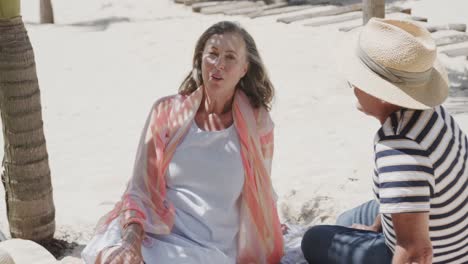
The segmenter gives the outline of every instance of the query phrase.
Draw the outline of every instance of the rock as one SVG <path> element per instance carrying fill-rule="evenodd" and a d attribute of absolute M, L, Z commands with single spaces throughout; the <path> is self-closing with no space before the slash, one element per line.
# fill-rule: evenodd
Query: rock
<path fill-rule="evenodd" d="M 64 264 L 84 264 L 84 261 L 79 258 L 69 256 L 62 259 L 62 260 L 57 263 Z"/>
<path fill-rule="evenodd" d="M 0 263 L 5 264 L 15 264 L 14 260 L 12 258 L 9 253 L 4 250 L 1 250 L 0 248 Z"/>
<path fill-rule="evenodd" d="M 14 261 L 15 264 L 32 264 L 30 263 L 39 264 L 54 264 L 58 263 L 54 256 L 41 246 L 33 241 L 20 239 L 11 239 L 0 242 L 0 249 L 8 253 Z"/>

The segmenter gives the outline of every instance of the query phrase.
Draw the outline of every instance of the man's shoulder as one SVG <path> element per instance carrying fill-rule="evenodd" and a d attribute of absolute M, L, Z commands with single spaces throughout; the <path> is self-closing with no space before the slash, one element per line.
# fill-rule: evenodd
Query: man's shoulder
<path fill-rule="evenodd" d="M 388 119 L 384 123 L 378 132 L 375 142 L 387 140 L 403 140 L 414 141 L 418 144 L 420 144 L 433 133 L 437 133 L 438 129 L 444 125 L 446 118 L 450 116 L 441 105 L 433 108 L 423 110 L 409 109 L 403 109 L 390 115 Z"/>

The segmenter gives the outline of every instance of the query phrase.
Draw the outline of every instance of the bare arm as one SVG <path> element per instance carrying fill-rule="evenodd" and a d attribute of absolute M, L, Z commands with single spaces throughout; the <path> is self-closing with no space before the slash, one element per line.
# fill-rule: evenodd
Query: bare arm
<path fill-rule="evenodd" d="M 110 247 L 103 250 L 99 253 L 96 259 L 96 264 L 119 264 L 132 263 L 138 264 L 143 262 L 141 251 L 141 247 L 144 236 L 144 232 L 141 225 L 132 223 L 125 228 L 122 233 L 122 245 Z"/>
<path fill-rule="evenodd" d="M 404 264 L 408 263 L 413 264 L 413 263 L 422 264 L 432 264 L 432 246 L 429 235 L 429 217 L 428 213 L 401 213 L 397 214 L 392 214 L 392 219 L 394 228 L 396 235 L 397 244 L 395 250 L 392 264 Z"/>
<path fill-rule="evenodd" d="M 144 237 L 144 232 L 142 226 L 139 224 L 134 223 L 130 224 L 124 229 L 122 238 L 124 242 L 130 244 L 128 245 L 133 245 L 139 248 L 140 248 Z"/>

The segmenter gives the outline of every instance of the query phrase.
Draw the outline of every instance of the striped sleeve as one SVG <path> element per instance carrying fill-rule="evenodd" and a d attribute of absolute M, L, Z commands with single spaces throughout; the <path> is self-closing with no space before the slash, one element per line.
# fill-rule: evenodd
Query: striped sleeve
<path fill-rule="evenodd" d="M 415 141 L 404 137 L 392 137 L 390 138 L 385 138 L 376 143 L 375 150 L 376 166 L 379 182 L 378 187 L 378 191 L 380 202 L 380 212 L 389 214 L 393 213 L 416 212 L 427 212 L 430 210 L 431 184 L 434 174 L 432 163 L 426 151 Z"/>

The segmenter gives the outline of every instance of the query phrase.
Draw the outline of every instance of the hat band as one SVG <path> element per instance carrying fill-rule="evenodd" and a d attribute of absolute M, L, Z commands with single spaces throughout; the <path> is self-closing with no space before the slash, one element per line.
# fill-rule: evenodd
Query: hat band
<path fill-rule="evenodd" d="M 410 85 L 419 85 L 424 84 L 430 79 L 433 68 L 431 68 L 423 72 L 410 72 L 402 71 L 385 67 L 381 65 L 375 61 L 362 49 L 360 45 L 357 45 L 356 52 L 359 59 L 372 71 L 384 79 L 390 82 L 394 83 Z"/>

